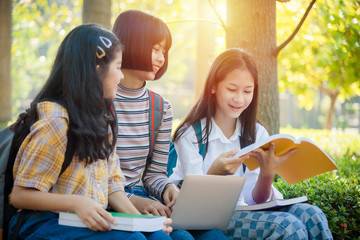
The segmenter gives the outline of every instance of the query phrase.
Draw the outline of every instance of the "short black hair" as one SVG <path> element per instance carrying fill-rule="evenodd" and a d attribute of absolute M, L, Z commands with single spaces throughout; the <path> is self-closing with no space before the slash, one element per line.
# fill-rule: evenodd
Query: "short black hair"
<path fill-rule="evenodd" d="M 165 52 L 164 57 L 165 59 L 164 64 L 155 75 L 155 79 L 159 79 L 166 72 L 168 64 L 168 52 L 172 44 L 172 37 L 169 28 L 163 20 L 150 14 L 137 10 L 128 10 L 121 13 L 116 20 L 112 30 L 116 35 L 125 47 L 122 58 L 122 68 L 144 71 L 152 71 L 152 49 L 154 45 L 165 39 Z"/>

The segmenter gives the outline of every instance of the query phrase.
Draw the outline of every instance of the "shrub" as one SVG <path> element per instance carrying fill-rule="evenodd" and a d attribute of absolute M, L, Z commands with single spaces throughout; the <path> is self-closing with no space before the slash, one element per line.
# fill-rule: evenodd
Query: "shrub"
<path fill-rule="evenodd" d="M 284 180 L 280 179 L 274 184 L 280 191 L 284 193 L 284 198 L 288 198 L 306 195 L 308 198 L 308 203 L 313 204 L 322 209 L 328 220 L 330 229 L 333 235 L 334 239 L 358 239 L 358 234 L 360 231 L 360 189 L 358 185 L 359 180 L 354 178 L 349 181 L 347 179 L 338 177 L 333 173 L 328 173 L 291 185 L 287 184 Z"/>
<path fill-rule="evenodd" d="M 274 184 L 284 195 L 284 198 L 288 198 L 306 195 L 308 198 L 308 203 L 315 205 L 322 209 L 328 220 L 330 229 L 335 239 L 345 240 L 346 239 L 360 239 L 360 189 L 359 185 L 360 179 L 360 140 L 359 135 L 353 134 L 346 134 L 322 130 L 306 130 L 282 129 L 282 133 L 287 133 L 299 137 L 303 136 L 311 139 L 324 150 L 334 161 L 338 168 L 336 171 L 325 173 L 292 185 L 290 185 L 278 176 L 276 176 Z"/>

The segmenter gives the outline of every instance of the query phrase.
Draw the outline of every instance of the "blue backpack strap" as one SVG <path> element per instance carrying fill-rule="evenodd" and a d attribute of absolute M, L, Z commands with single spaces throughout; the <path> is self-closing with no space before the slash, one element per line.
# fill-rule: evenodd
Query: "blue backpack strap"
<path fill-rule="evenodd" d="M 195 122 L 194 123 L 192 126 L 194 129 L 198 142 L 199 153 L 203 158 L 204 161 L 207 152 L 206 143 L 204 143 L 202 139 L 202 135 L 201 122 L 199 121 Z M 177 155 L 176 154 L 174 146 L 173 148 L 169 154 L 170 157 L 171 155 L 171 159 L 176 159 L 172 161 L 172 165 L 171 172 L 172 174 L 172 168 L 176 166 Z M 182 179 L 178 184 L 177 186 L 180 188 L 181 188 L 183 181 Z M 172 155 L 176 155 L 176 158 L 172 156 Z M 167 175 L 170 176 L 171 174 Z M 168 170 L 169 172 L 169 167 Z"/>
<path fill-rule="evenodd" d="M 160 126 L 163 118 L 164 110 L 164 99 L 158 94 L 148 89 L 147 90 L 149 98 L 149 152 L 147 158 L 145 169 L 145 170 L 142 177 L 143 180 L 146 173 L 147 169 L 150 164 L 153 154 L 154 145 L 155 145 L 157 138 Z"/>
<path fill-rule="evenodd" d="M 168 155 L 167 170 L 167 176 L 169 177 L 171 176 L 173 172 L 173 168 L 177 167 L 176 166 L 177 160 L 177 155 L 174 143 L 171 140 L 170 142 Z"/>
<path fill-rule="evenodd" d="M 200 155 L 204 158 L 203 159 L 204 161 L 207 152 L 206 143 L 204 143 L 202 139 L 202 135 L 201 122 L 199 121 L 195 122 L 194 121 L 193 127 L 195 131 L 197 137 L 199 150 Z"/>

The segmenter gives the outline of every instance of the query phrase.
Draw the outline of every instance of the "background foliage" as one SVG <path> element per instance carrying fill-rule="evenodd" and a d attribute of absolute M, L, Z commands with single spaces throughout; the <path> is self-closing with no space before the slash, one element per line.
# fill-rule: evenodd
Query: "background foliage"
<path fill-rule="evenodd" d="M 301 29 L 289 45 L 279 53 L 279 88 L 280 92 L 289 92 L 294 94 L 298 97 L 299 106 L 309 110 L 313 108 L 319 101 L 327 107 L 318 113 L 334 115 L 334 110 L 329 112 L 330 105 L 335 103 L 336 99 L 342 103 L 346 100 L 360 95 L 360 72 L 356 69 L 360 69 L 360 19 L 360 5 L 358 1 L 350 0 L 344 1 L 318 0 Z M 282 40 L 286 36 L 290 33 L 303 14 L 309 1 L 303 0 L 291 1 L 285 4 L 278 4 L 277 8 L 277 12 L 281 17 L 278 18 L 278 39 Z M 321 98 L 320 92 L 327 97 Z M 325 119 L 321 121 L 325 125 Z"/>
<path fill-rule="evenodd" d="M 345 128 L 349 126 L 355 127 L 359 126 L 360 97 L 353 98 L 360 95 L 359 65 L 360 51 L 359 45 L 360 33 L 360 10 L 358 1 L 353 0 L 341 1 L 318 0 L 295 38 L 280 52 L 278 64 L 279 86 L 280 92 L 296 94 L 296 100 L 289 109 L 281 109 L 282 113 L 290 111 L 296 121 L 287 123 L 296 126 L 303 126 L 317 128 L 322 128 L 326 121 L 326 115 L 331 102 L 327 96 L 319 93 L 321 85 L 332 91 L 339 90 L 339 95 L 336 104 L 336 117 L 333 127 Z M 82 0 L 71 1 L 67 0 L 13 0 L 13 41 L 12 48 L 13 112 L 14 117 L 28 105 L 29 101 L 36 93 L 47 77 L 58 46 L 66 33 L 81 23 Z M 174 39 L 170 54 L 170 61 L 168 71 L 161 80 L 149 83 L 149 86 L 169 99 L 173 106 L 175 118 L 182 118 L 188 111 L 194 100 L 194 90 L 196 71 L 197 27 L 199 22 L 198 11 L 203 5 L 198 6 L 200 1 L 154 0 L 128 0 L 124 1 L 112 0 L 112 23 L 121 11 L 128 9 L 138 9 L 152 13 L 162 18 L 168 23 Z M 282 43 L 292 32 L 309 4 L 309 0 L 294 0 L 284 3 L 277 2 L 277 34 L 278 44 Z M 216 45 L 214 51 L 215 56 L 225 49 L 225 32 L 219 21 L 210 17 L 206 21 L 216 29 Z M 223 20 L 226 20 L 226 1 L 222 0 L 212 1 Z M 297 111 L 297 105 L 307 110 Z M 313 107 L 312 113 L 306 112 Z M 209 4 L 206 0 L 201 4 Z M 300 118 L 295 114 L 302 114 Z"/>
<path fill-rule="evenodd" d="M 77 1 L 64 0 L 60 1 L 55 1 L 37 0 L 36 3 L 31 1 L 19 1 L 13 1 L 13 13 L 12 18 L 13 20 L 11 58 L 11 71 L 13 86 L 13 108 L 14 117 L 17 117 L 18 113 L 28 107 L 30 102 L 44 83 L 48 76 L 58 48 L 62 40 L 69 31 L 81 23 L 81 9 L 82 5 Z"/>

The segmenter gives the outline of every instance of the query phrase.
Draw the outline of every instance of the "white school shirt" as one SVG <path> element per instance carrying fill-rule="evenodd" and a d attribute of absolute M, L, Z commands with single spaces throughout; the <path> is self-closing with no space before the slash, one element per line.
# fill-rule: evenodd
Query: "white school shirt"
<path fill-rule="evenodd" d="M 178 184 L 182 180 L 183 180 L 186 174 L 192 174 L 205 175 L 215 159 L 223 153 L 240 147 L 240 138 L 239 140 L 241 125 L 239 120 L 237 121 L 236 128 L 233 135 L 229 138 L 226 137 L 212 118 L 212 128 L 209 136 L 208 145 L 208 149 L 204 160 L 200 154 L 195 131 L 193 127 L 188 127 L 184 133 L 175 143 L 175 147 L 178 157 L 176 166 L 173 170 L 173 174 L 169 178 L 174 184 Z M 234 175 L 237 176 L 244 176 L 246 179 L 242 192 L 238 201 L 237 205 L 256 204 L 252 197 L 252 192 L 257 181 L 260 170 L 259 168 L 252 171 L 247 170 L 243 174 L 243 166 L 241 165 Z M 256 126 L 256 141 L 268 137 L 269 135 L 265 128 L 261 125 L 257 123 Z M 283 195 L 272 185 L 272 191 L 268 200 L 283 199 Z M 201 126 L 203 130 L 206 123 L 205 118 L 201 120 Z"/>

